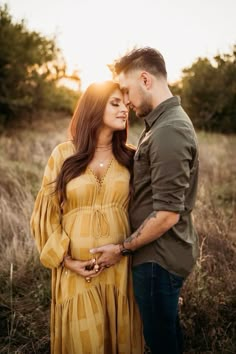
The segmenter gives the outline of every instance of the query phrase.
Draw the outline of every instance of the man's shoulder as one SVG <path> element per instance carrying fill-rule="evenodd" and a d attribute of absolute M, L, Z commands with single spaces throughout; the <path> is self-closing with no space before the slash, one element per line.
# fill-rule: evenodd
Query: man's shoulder
<path fill-rule="evenodd" d="M 198 145 L 197 136 L 195 130 L 191 121 L 185 112 L 183 110 L 183 114 L 176 115 L 171 117 L 171 119 L 163 119 L 158 125 L 154 125 L 150 134 L 149 144 L 151 149 L 157 149 L 162 146 L 166 149 L 172 148 L 174 150 L 178 150 L 178 148 L 182 149 L 184 147 L 190 147 L 196 150 Z"/>
<path fill-rule="evenodd" d="M 157 126 L 165 124 L 173 124 L 171 123 L 177 124 L 181 124 L 181 122 L 187 122 L 192 125 L 192 122 L 189 116 L 182 106 L 181 105 L 177 105 L 172 107 L 171 107 L 167 110 L 163 112 L 162 116 L 155 122 Z"/>
<path fill-rule="evenodd" d="M 194 132 L 195 132 L 195 130 L 192 122 L 190 118 L 181 105 L 173 107 L 172 108 L 165 112 L 163 114 L 155 123 L 152 127 L 151 129 L 154 135 L 155 134 L 161 134 L 165 133 L 168 134 L 169 130 L 188 130 Z"/>

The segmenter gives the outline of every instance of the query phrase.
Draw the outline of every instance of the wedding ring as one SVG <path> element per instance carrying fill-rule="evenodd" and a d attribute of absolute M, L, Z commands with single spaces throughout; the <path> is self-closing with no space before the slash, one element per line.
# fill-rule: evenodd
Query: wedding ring
<path fill-rule="evenodd" d="M 106 268 L 109 268 L 111 266 L 109 265 L 105 265 Z"/>
<path fill-rule="evenodd" d="M 91 277 L 87 277 L 85 278 L 86 282 L 90 283 L 91 281 Z"/>

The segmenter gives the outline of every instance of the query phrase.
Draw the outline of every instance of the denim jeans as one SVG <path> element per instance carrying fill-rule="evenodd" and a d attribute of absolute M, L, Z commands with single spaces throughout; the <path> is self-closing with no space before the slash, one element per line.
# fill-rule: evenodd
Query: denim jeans
<path fill-rule="evenodd" d="M 150 262 L 133 267 L 133 282 L 136 301 L 138 305 L 143 323 L 145 341 L 150 349 L 152 354 L 179 354 L 183 353 L 183 339 L 178 314 L 178 303 L 180 291 L 184 280 L 182 277 L 170 273 L 157 264 Z"/>

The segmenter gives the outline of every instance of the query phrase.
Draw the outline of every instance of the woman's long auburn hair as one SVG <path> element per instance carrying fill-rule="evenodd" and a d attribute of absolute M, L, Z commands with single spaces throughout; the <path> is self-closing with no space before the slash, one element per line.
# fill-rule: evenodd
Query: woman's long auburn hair
<path fill-rule="evenodd" d="M 103 118 L 105 109 L 109 98 L 115 90 L 119 89 L 119 84 L 112 81 L 106 81 L 102 83 L 94 83 L 90 85 L 82 95 L 79 100 L 69 126 L 69 134 L 75 148 L 75 153 L 64 161 L 60 172 L 56 180 L 55 191 L 58 197 L 61 207 L 67 198 L 66 193 L 66 186 L 68 182 L 82 174 L 84 172 L 94 156 L 100 130 L 103 124 Z M 135 150 L 134 148 L 126 144 L 128 129 L 127 124 L 124 130 L 114 132 L 112 140 L 112 151 L 117 161 L 124 166 L 130 171 L 132 181 L 133 169 L 133 157 Z"/>

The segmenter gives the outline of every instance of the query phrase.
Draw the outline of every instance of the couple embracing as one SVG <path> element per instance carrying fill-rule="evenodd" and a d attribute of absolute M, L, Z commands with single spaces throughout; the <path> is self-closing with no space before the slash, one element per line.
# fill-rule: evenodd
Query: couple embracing
<path fill-rule="evenodd" d="M 197 139 L 191 120 L 184 111 L 177 96 L 173 96 L 168 86 L 165 62 L 162 55 L 154 48 L 144 47 L 130 51 L 114 62 L 114 66 L 117 82 L 109 81 L 91 84 L 80 98 L 69 126 L 69 140 L 55 147 L 46 166 L 41 188 L 37 196 L 31 220 L 31 228 L 43 265 L 52 270 L 51 287 L 52 300 L 51 307 L 51 354 L 144 354 L 144 345 L 153 354 L 183 354 L 183 341 L 178 312 L 179 295 L 185 279 L 193 269 L 198 253 L 198 239 L 192 220 L 191 214 L 196 198 L 199 165 Z M 138 119 L 143 119 L 145 124 L 136 148 L 127 144 L 128 112 L 130 108 L 134 111 Z"/>

